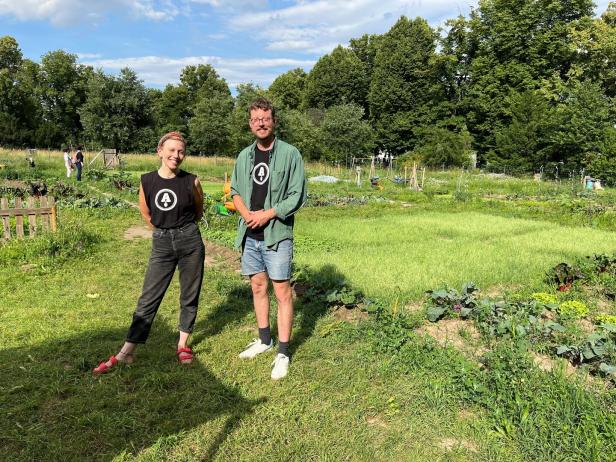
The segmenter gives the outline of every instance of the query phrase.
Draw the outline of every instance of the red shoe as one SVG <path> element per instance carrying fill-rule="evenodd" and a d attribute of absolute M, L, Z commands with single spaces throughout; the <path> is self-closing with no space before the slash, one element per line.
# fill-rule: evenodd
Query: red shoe
<path fill-rule="evenodd" d="M 109 359 L 108 361 L 101 362 L 97 367 L 93 369 L 93 373 L 94 375 L 98 375 L 106 373 L 114 367 L 118 362 L 117 358 L 113 354 Z M 107 362 L 111 362 L 111 366 L 107 366 Z"/>
<path fill-rule="evenodd" d="M 193 360 L 193 352 L 191 348 L 189 347 L 185 347 L 183 348 L 179 348 L 177 351 L 178 361 L 182 364 L 191 364 Z"/>

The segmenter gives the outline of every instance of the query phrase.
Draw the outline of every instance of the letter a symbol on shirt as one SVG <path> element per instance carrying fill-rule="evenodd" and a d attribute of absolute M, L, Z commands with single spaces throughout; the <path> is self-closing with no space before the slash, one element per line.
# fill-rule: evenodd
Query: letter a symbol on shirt
<path fill-rule="evenodd" d="M 168 193 L 165 192 L 161 200 L 161 201 L 166 209 L 168 206 L 172 201 Z"/>
<path fill-rule="evenodd" d="M 265 175 L 265 169 L 261 166 L 258 173 L 259 179 L 262 183 L 263 182 Z"/>

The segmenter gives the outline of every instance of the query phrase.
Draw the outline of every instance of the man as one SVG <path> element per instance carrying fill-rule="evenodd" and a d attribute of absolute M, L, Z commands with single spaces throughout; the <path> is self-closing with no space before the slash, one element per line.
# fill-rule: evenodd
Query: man
<path fill-rule="evenodd" d="M 259 335 L 239 356 L 243 358 L 252 358 L 273 348 L 273 340 L 270 332 L 268 284 L 271 279 L 278 306 L 278 353 L 274 361 L 271 376 L 275 381 L 287 375 L 290 360 L 289 347 L 293 318 L 293 303 L 290 283 L 293 247 L 294 215 L 306 201 L 306 185 L 303 160 L 298 149 L 275 137 L 276 118 L 275 109 L 266 98 L 257 98 L 249 107 L 249 126 L 256 139 L 254 143 L 239 153 L 232 176 L 231 191 L 235 208 L 241 216 L 238 225 L 237 247 L 242 249 L 241 268 L 242 274 L 250 277 L 254 305 Z"/>
<path fill-rule="evenodd" d="M 77 181 L 81 181 L 82 170 L 84 158 L 82 151 L 82 146 L 78 146 L 75 158 L 75 166 L 77 170 L 77 175 L 76 177 Z"/>

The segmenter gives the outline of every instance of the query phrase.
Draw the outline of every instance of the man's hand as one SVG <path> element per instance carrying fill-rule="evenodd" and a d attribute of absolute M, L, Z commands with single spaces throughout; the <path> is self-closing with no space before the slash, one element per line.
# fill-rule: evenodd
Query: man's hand
<path fill-rule="evenodd" d="M 245 220 L 248 227 L 253 229 L 265 226 L 269 221 L 275 217 L 275 212 L 273 208 L 268 210 L 253 211 L 249 212 L 247 219 Z"/>

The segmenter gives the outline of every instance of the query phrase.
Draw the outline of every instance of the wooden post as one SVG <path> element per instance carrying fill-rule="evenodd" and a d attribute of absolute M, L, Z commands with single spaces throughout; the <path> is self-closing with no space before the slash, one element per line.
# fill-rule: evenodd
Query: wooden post
<path fill-rule="evenodd" d="M 50 218 L 49 214 L 43 214 L 41 217 L 42 225 L 42 229 L 46 231 L 50 230 L 49 229 L 49 226 Z M 43 195 L 40 199 L 40 205 L 42 208 L 47 207 L 47 197 Z"/>
<path fill-rule="evenodd" d="M 10 230 L 10 224 L 9 220 L 10 220 L 9 216 L 4 216 L 2 217 L 3 225 L 3 234 L 5 239 L 10 239 L 11 235 Z M 3 209 L 8 209 L 8 202 L 7 198 L 1 198 L 0 203 L 0 208 Z"/>
<path fill-rule="evenodd" d="M 55 199 L 53 197 L 49 197 L 49 207 L 51 207 L 51 230 L 56 233 L 57 227 L 57 211 L 55 203 Z"/>
<path fill-rule="evenodd" d="M 32 237 L 36 235 L 36 215 L 37 217 L 36 211 L 34 211 L 35 207 L 35 203 L 34 196 L 33 198 L 32 196 L 28 198 L 28 208 L 33 210 L 28 214 L 29 236 Z"/>
<path fill-rule="evenodd" d="M 23 238 L 24 236 L 23 220 L 23 216 L 19 214 L 17 215 L 16 216 L 16 234 L 19 239 L 19 237 Z M 19 209 L 22 208 L 22 201 L 20 197 L 16 197 L 15 200 L 15 209 Z"/>
<path fill-rule="evenodd" d="M 423 191 L 424 187 L 424 184 L 426 168 L 424 167 L 422 171 L 421 190 L 422 189 Z"/>

